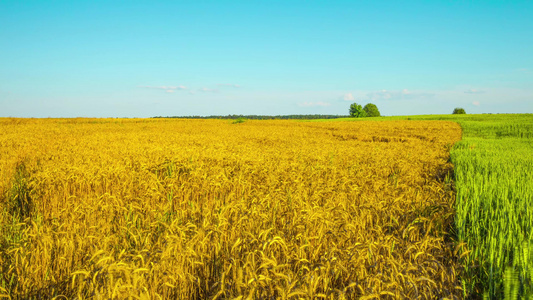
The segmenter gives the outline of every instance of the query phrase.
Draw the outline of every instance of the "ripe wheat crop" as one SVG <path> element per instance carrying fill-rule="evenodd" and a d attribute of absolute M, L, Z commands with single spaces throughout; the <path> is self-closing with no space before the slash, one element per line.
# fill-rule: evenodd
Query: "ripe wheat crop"
<path fill-rule="evenodd" d="M 450 235 L 454 216 L 454 190 L 450 175 L 449 150 L 461 137 L 460 127 L 456 123 L 441 121 L 340 122 L 250 121 L 234 124 L 224 120 L 110 119 L 50 119 L 46 120 L 0 119 L 0 296 L 13 299 L 52 298 L 61 295 L 69 299 L 295 299 L 460 298 L 463 294 L 459 279 L 458 250 Z"/>

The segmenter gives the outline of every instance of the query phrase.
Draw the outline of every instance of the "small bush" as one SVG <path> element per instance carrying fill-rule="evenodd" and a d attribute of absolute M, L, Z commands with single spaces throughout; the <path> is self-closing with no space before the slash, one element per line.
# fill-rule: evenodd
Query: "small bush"
<path fill-rule="evenodd" d="M 462 108 L 455 108 L 452 114 L 466 114 L 465 110 Z"/>
<path fill-rule="evenodd" d="M 232 124 L 236 124 L 243 123 L 247 120 L 244 118 L 240 117 L 236 119 L 232 122 Z"/>

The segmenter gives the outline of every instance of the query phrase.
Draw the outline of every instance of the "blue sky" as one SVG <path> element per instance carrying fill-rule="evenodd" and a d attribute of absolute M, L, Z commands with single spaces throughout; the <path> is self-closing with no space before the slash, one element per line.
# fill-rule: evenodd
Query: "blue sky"
<path fill-rule="evenodd" d="M 469 113 L 533 113 L 533 1 L 177 1 L 0 1 L 0 117 L 139 117 L 193 115 L 259 114 L 268 115 L 297 114 L 347 114 L 351 103 L 375 103 L 383 115 L 445 114 L 461 106 Z"/>

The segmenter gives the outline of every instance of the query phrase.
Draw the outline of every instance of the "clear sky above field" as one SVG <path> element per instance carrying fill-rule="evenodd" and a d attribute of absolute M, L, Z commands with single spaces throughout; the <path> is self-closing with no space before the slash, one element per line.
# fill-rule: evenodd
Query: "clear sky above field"
<path fill-rule="evenodd" d="M 0 117 L 141 117 L 187 115 L 268 114 L 347 114 L 351 103 L 375 103 L 384 115 L 432 114 L 452 113 L 454 107 L 463 107 L 468 113 L 533 112 L 533 1 L 211 1 L 5 1 L 0 1 Z"/>

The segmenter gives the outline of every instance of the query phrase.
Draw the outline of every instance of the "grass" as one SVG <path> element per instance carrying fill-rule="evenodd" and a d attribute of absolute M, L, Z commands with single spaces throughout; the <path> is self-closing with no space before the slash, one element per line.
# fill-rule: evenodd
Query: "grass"
<path fill-rule="evenodd" d="M 467 296 L 475 298 L 481 297 L 491 299 L 533 299 L 533 293 L 533 114 L 521 114 L 519 115 L 481 115 L 415 116 L 410 119 L 454 120 L 459 123 L 463 130 L 463 139 L 455 145 L 450 155 L 455 168 L 455 180 L 457 189 L 455 225 L 459 242 L 464 242 L 467 246 L 461 255 L 465 271 L 463 283 Z"/>

